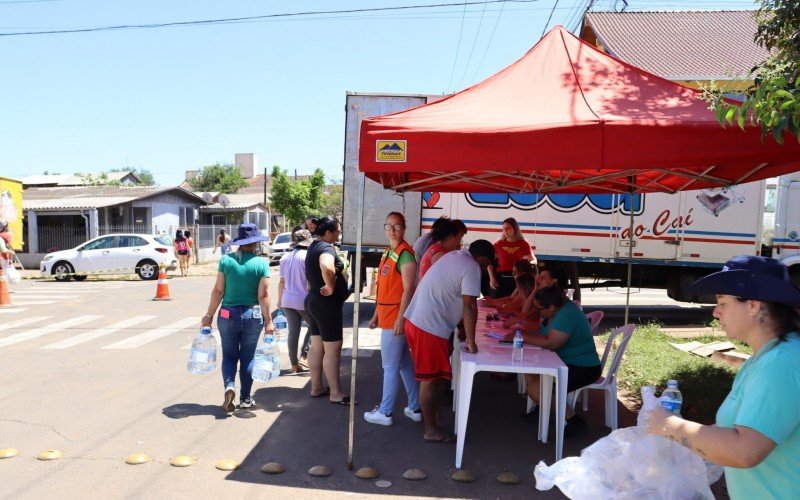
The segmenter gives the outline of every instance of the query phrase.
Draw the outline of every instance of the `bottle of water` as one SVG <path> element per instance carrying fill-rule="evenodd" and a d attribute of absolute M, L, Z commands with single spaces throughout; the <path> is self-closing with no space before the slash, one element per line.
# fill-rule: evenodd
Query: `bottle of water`
<path fill-rule="evenodd" d="M 286 343 L 288 336 L 288 322 L 283 310 L 284 309 L 278 309 L 276 315 L 273 320 L 275 328 L 275 335 L 278 343 Z"/>
<path fill-rule="evenodd" d="M 662 406 L 673 414 L 680 416 L 682 401 L 682 394 L 678 388 L 678 384 L 676 380 L 669 380 L 667 388 L 662 393 L 660 400 Z"/>
<path fill-rule="evenodd" d="M 187 367 L 188 371 L 192 373 L 201 374 L 210 372 L 216 370 L 217 344 L 216 340 L 212 334 L 212 327 L 202 327 L 197 337 L 193 340 L 188 362 Z"/>
<path fill-rule="evenodd" d="M 512 357 L 512 362 L 522 362 L 523 358 L 524 346 L 523 348 L 524 343 L 521 329 L 517 329 L 513 340 Z"/>
<path fill-rule="evenodd" d="M 268 382 L 273 379 L 278 378 L 280 374 L 280 357 L 275 335 L 267 334 L 259 345 L 256 351 L 252 366 L 251 375 L 253 379 L 262 382 Z"/>
<path fill-rule="evenodd" d="M 644 386 L 641 388 L 642 400 L 642 406 L 637 418 L 637 425 L 640 427 L 647 427 L 649 419 L 647 416 L 647 412 L 651 411 L 658 405 L 658 401 L 655 397 L 655 386 Z"/>

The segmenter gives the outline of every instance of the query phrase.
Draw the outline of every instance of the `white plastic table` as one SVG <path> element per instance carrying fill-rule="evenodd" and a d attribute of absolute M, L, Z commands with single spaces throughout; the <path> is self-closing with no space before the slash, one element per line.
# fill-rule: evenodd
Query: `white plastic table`
<path fill-rule="evenodd" d="M 457 441 L 455 466 L 460 469 L 462 460 L 474 378 L 476 372 L 485 371 L 542 375 L 541 380 L 541 389 L 542 399 L 540 403 L 538 437 L 541 441 L 546 443 L 549 429 L 549 425 L 552 384 L 556 383 L 556 461 L 562 459 L 564 422 L 566 406 L 568 368 L 555 352 L 525 344 L 522 362 L 511 362 L 512 344 L 503 344 L 485 335 L 488 330 L 482 323 L 487 310 L 481 306 L 476 334 L 477 354 L 472 354 L 464 351 L 464 344 L 455 339 L 453 357 L 454 399 L 456 414 L 456 429 Z"/>

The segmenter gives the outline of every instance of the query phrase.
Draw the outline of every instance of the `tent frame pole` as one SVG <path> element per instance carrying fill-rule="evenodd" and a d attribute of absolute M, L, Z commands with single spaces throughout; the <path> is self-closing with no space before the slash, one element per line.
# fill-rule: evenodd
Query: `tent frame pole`
<path fill-rule="evenodd" d="M 364 196 L 365 188 L 365 175 L 360 172 L 359 179 L 357 220 L 356 231 L 356 249 L 354 277 L 354 299 L 352 328 L 353 332 L 352 337 L 351 368 L 349 421 L 348 436 L 348 470 L 353 470 L 354 454 L 354 433 L 356 390 L 359 326 L 359 316 L 361 289 L 362 235 L 363 227 Z"/>
<path fill-rule="evenodd" d="M 635 244 L 634 237 L 634 194 L 635 176 L 630 177 L 629 202 L 629 211 L 630 215 L 629 222 L 629 236 L 627 272 L 626 305 L 625 303 L 624 325 L 629 324 L 629 317 L 630 295 L 632 283 L 632 273 L 633 249 Z"/>

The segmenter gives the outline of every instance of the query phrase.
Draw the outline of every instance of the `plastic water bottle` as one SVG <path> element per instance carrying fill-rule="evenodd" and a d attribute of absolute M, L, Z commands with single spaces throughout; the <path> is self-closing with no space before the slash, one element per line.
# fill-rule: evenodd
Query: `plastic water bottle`
<path fill-rule="evenodd" d="M 259 345 L 256 351 L 252 366 L 251 375 L 253 379 L 262 382 L 268 382 L 273 379 L 278 378 L 280 374 L 280 357 L 275 335 L 267 334 Z"/>
<path fill-rule="evenodd" d="M 288 321 L 284 313 L 283 309 L 278 309 L 276 315 L 273 320 L 275 328 L 275 335 L 278 343 L 286 343 L 288 336 Z"/>
<path fill-rule="evenodd" d="M 678 388 L 678 384 L 676 380 L 669 380 L 667 387 L 662 394 L 660 400 L 662 406 L 673 414 L 680 416 L 682 401 L 682 394 Z"/>
<path fill-rule="evenodd" d="M 522 335 L 521 329 L 517 329 L 513 340 L 512 357 L 512 362 L 522 362 L 523 358 L 524 346 L 523 348 L 524 343 Z"/>
<path fill-rule="evenodd" d="M 197 337 L 193 340 L 188 362 L 187 366 L 187 370 L 192 373 L 201 374 L 210 372 L 216 370 L 217 344 L 216 340 L 212 334 L 212 327 L 202 327 Z"/>
<path fill-rule="evenodd" d="M 649 419 L 647 416 L 647 412 L 651 411 L 658 405 L 658 401 L 655 396 L 655 386 L 644 386 L 641 388 L 642 400 L 642 407 L 637 418 L 637 425 L 640 427 L 647 427 Z"/>

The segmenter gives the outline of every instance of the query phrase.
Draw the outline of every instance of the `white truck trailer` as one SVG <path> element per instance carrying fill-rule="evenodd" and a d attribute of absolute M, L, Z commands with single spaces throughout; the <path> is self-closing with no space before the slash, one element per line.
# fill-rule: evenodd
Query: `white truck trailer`
<path fill-rule="evenodd" d="M 681 293 L 687 285 L 699 277 L 718 270 L 730 257 L 741 254 L 768 255 L 783 261 L 788 265 L 796 284 L 800 279 L 800 172 L 773 179 L 724 188 L 687 191 L 672 195 L 659 193 L 630 195 L 608 194 L 524 194 L 411 192 L 398 194 L 366 179 L 362 246 L 364 267 L 374 267 L 387 241 L 381 224 L 389 211 L 404 212 L 408 222 L 406 237 L 411 243 L 439 217 L 444 215 L 464 221 L 468 228 L 466 242 L 481 238 L 493 241 L 499 238 L 502 220 L 512 216 L 519 222 L 526 240 L 539 260 L 574 262 L 581 278 L 594 278 L 596 284 L 624 284 L 627 274 L 630 214 L 634 214 L 633 286 L 665 288 L 673 299 L 687 301 L 698 300 Z M 354 252 L 358 202 L 358 155 L 360 123 L 363 118 L 397 112 L 431 102 L 444 96 L 348 93 L 346 107 L 343 226 L 343 248 Z"/>

